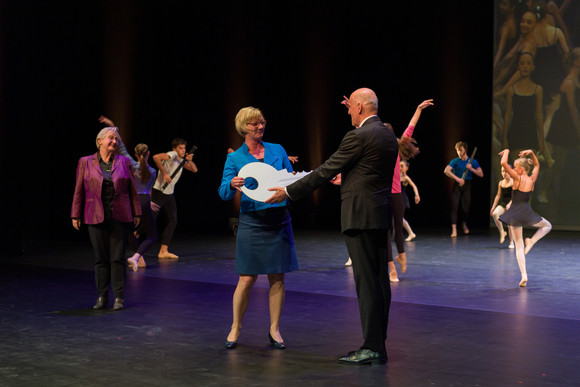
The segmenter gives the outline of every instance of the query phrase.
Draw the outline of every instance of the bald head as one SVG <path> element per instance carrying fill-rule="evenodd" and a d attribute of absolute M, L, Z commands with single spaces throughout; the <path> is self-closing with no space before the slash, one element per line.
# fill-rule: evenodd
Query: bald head
<path fill-rule="evenodd" d="M 378 111 L 378 99 L 373 90 L 366 88 L 361 88 L 354 91 L 349 98 L 349 113 L 351 116 L 351 121 L 353 126 L 358 127 L 364 119 L 372 115 L 376 115 Z"/>
<path fill-rule="evenodd" d="M 357 102 L 362 104 L 364 110 L 368 110 L 372 112 L 372 114 L 376 114 L 378 111 L 378 99 L 374 91 L 370 89 L 366 88 L 361 88 L 354 91 L 351 96 L 351 100 L 353 99 Z"/>

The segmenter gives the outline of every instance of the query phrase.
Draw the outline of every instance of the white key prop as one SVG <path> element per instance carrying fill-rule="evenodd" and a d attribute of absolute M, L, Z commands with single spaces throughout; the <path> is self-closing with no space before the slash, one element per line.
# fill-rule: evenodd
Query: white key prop
<path fill-rule="evenodd" d="M 258 201 L 263 202 L 272 196 L 275 192 L 267 190 L 270 188 L 277 187 L 284 187 L 291 184 L 312 172 L 298 172 L 295 174 L 289 172 L 285 169 L 281 170 L 277 170 L 270 165 L 262 162 L 254 162 L 247 164 L 241 168 L 238 174 L 238 177 L 247 178 L 252 178 L 256 180 L 258 185 L 255 189 L 248 189 L 245 185 L 241 187 L 242 192 L 252 199 Z"/>

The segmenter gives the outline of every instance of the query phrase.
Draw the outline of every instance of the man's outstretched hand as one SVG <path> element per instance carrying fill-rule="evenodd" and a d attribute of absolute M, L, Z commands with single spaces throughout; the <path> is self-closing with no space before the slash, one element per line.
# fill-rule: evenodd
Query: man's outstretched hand
<path fill-rule="evenodd" d="M 285 191 L 284 187 L 275 187 L 273 188 L 269 188 L 268 191 L 274 191 L 274 193 L 270 198 L 265 201 L 265 203 L 279 203 L 287 199 L 289 197 L 288 196 Z"/>

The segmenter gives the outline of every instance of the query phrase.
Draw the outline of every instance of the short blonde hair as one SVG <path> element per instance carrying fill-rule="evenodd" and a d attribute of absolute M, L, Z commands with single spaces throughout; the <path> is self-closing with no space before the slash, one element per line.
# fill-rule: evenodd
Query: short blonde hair
<path fill-rule="evenodd" d="M 522 158 L 519 158 L 514 161 L 514 166 L 521 166 L 525 171 L 528 175 L 531 170 L 533 165 L 533 161 L 529 158 L 525 157 L 520 157 Z"/>
<path fill-rule="evenodd" d="M 96 143 L 97 149 L 101 149 L 100 148 L 99 140 L 101 140 L 105 138 L 109 132 L 114 132 L 116 136 L 118 132 L 118 128 L 116 127 L 105 127 L 99 132 L 96 138 Z"/>
<path fill-rule="evenodd" d="M 455 149 L 459 150 L 462 146 L 467 153 L 468 148 L 468 144 L 467 143 L 463 141 L 460 141 L 455 144 Z"/>
<path fill-rule="evenodd" d="M 240 109 L 235 118 L 235 127 L 240 136 L 245 137 L 249 130 L 247 126 L 247 123 L 257 120 L 264 117 L 260 109 L 250 106 Z"/>

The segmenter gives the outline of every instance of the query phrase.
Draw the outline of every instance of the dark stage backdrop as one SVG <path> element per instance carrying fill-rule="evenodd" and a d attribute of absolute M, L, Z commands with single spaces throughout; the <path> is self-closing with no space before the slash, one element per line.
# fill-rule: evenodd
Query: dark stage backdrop
<path fill-rule="evenodd" d="M 492 155 L 491 201 L 497 192 L 497 183 L 502 179 L 499 152 L 506 147 L 510 149 L 510 162 L 518 157 L 518 152 L 524 149 L 534 149 L 540 160 L 540 174 L 531 200 L 532 208 L 540 215 L 548 219 L 556 229 L 580 230 L 580 206 L 577 201 L 580 188 L 580 106 L 580 90 L 578 76 L 580 59 L 580 3 L 567 1 L 551 1 L 549 5 L 544 2 L 521 2 L 513 0 L 496 0 L 494 75 L 494 91 L 492 113 Z"/>
<path fill-rule="evenodd" d="M 493 4 L 449 0 L 437 2 L 401 1 L 374 1 L 341 5 L 335 2 L 284 2 L 255 1 L 233 2 L 149 1 L 19 1 L 0 2 L 0 59 L 2 175 L 1 220 L 10 231 L 1 236 L 15 249 L 31 236 L 86 238 L 86 231 L 79 233 L 71 228 L 69 215 L 78 157 L 96 152 L 94 141 L 100 126 L 96 120 L 102 113 L 116 122 L 129 149 L 139 142 L 148 143 L 153 153 L 168 151 L 173 137 L 182 137 L 199 147 L 195 157 L 200 173 L 184 173 L 176 190 L 179 212 L 178 230 L 196 232 L 226 232 L 228 218 L 233 215 L 233 204 L 219 200 L 217 191 L 228 146 L 236 148 L 243 142 L 234 130 L 233 119 L 240 107 L 252 105 L 262 109 L 268 121 L 264 140 L 282 144 L 290 154 L 299 156 L 298 170 L 312 170 L 332 154 L 351 125 L 341 100 L 359 86 L 375 89 L 380 101 L 379 115 L 401 135 L 419 102 L 434 97 L 436 106 L 424 111 L 415 133 L 422 153 L 412 162 L 409 173 L 420 189 L 422 201 L 406 214 L 413 227 L 449 227 L 449 202 L 452 181 L 443 175 L 444 166 L 455 156 L 453 145 L 461 139 L 478 148 L 486 178 L 475 180 L 471 227 L 488 227 L 491 58 L 493 54 Z M 295 228 L 324 227 L 339 229 L 339 189 L 329 184 L 308 198 L 291 205 Z"/>

